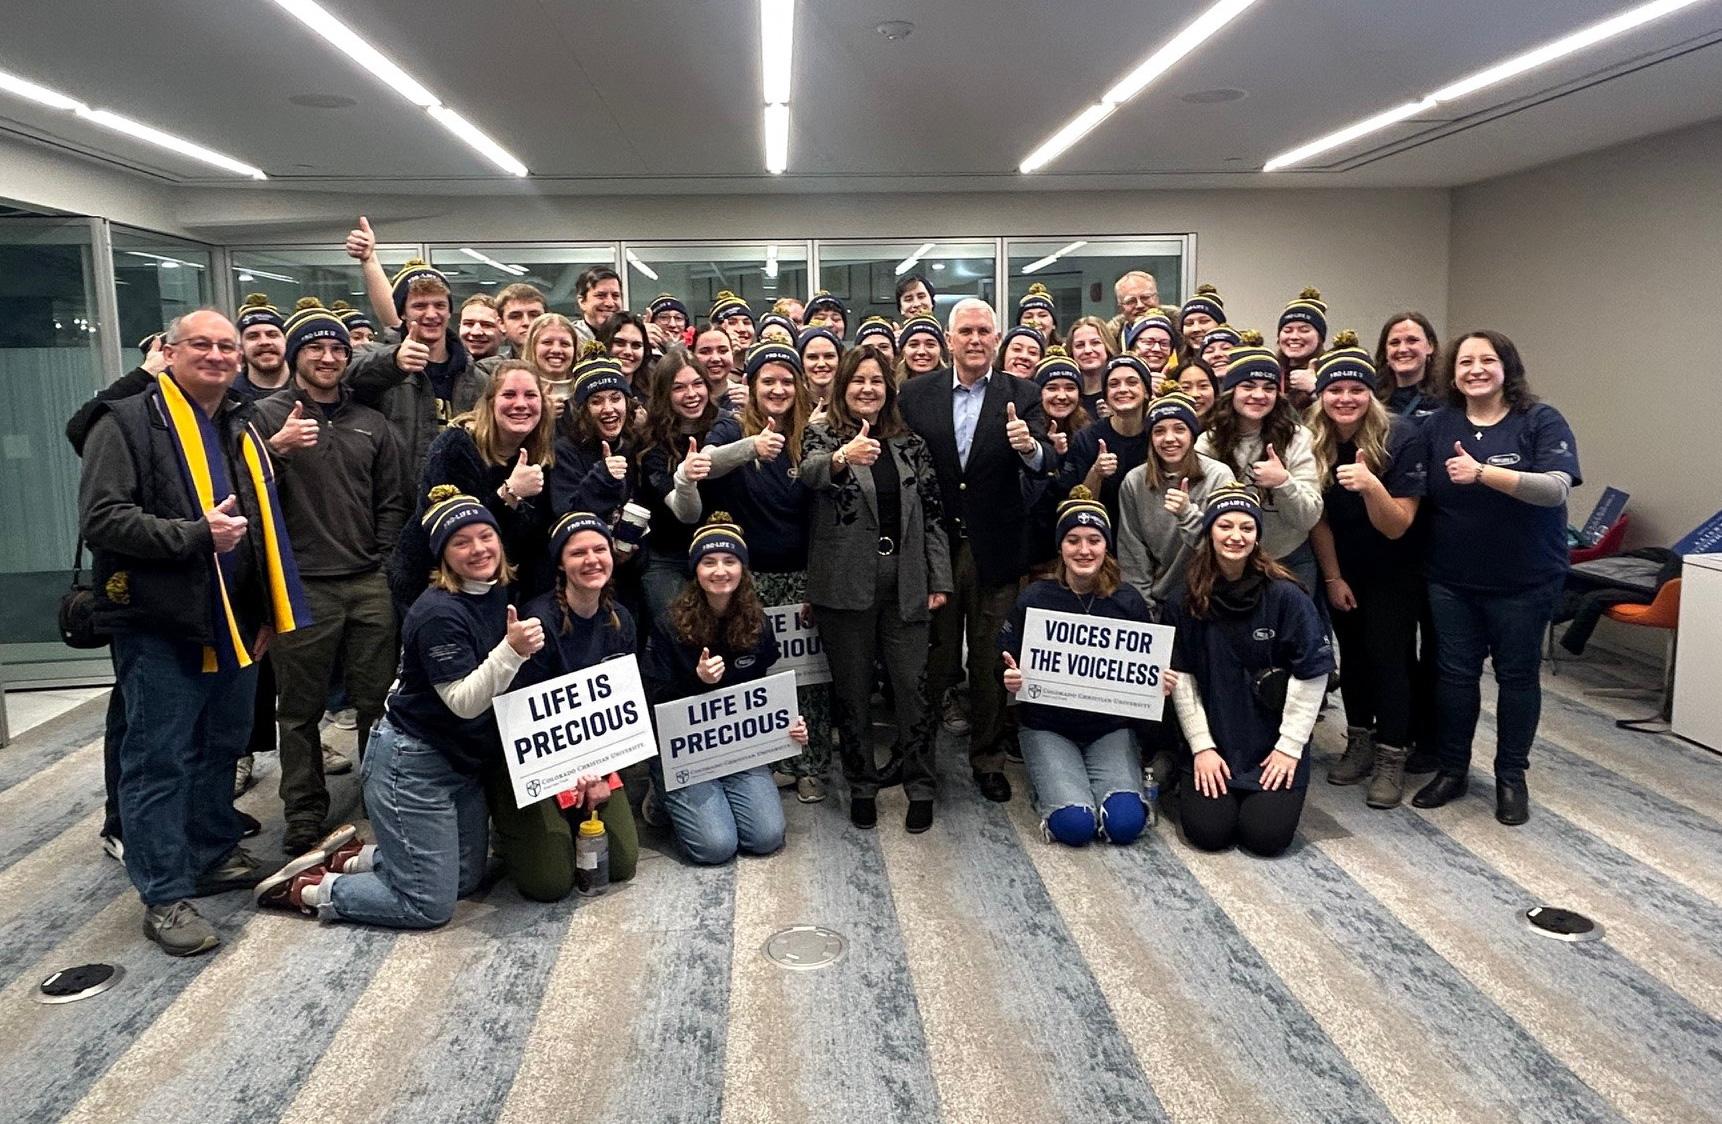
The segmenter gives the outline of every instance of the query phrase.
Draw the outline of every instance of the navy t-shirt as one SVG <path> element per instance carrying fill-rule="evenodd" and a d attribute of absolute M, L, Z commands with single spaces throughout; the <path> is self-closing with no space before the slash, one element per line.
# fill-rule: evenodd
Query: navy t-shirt
<path fill-rule="evenodd" d="M 533 599 L 520 612 L 521 619 L 538 618 L 545 633 L 545 644 L 518 672 L 510 689 L 515 690 L 547 681 L 618 656 L 632 654 L 635 650 L 635 625 L 627 609 L 618 603 L 613 606 L 617 624 L 610 624 L 610 613 L 602 608 L 589 620 L 570 611 L 566 613 L 566 631 L 563 630 L 564 614 L 553 593 L 547 593 Z"/>
<path fill-rule="evenodd" d="M 1099 497 L 1115 527 L 1119 520 L 1118 492 L 1123 480 L 1130 470 L 1144 463 L 1148 454 L 1149 438 L 1146 430 L 1134 436 L 1121 436 L 1113 427 L 1111 418 L 1102 419 L 1079 431 L 1070 438 L 1069 451 L 1060 464 L 1057 481 L 1057 495 L 1060 500 L 1066 498 L 1072 488 L 1083 483 L 1098 457 L 1100 440 L 1106 442 L 1108 451 L 1118 457 L 1118 472 L 1102 479 Z"/>
<path fill-rule="evenodd" d="M 787 448 L 772 462 L 751 460 L 722 477 L 700 484 L 705 512 L 727 510 L 742 529 L 748 545 L 750 570 L 767 573 L 792 573 L 806 570 L 813 494 L 798 481 L 798 469 L 791 463 Z M 714 423 L 703 444 L 708 448 L 729 444 L 742 438 L 741 422 L 733 416 L 722 416 Z"/>
<path fill-rule="evenodd" d="M 1336 461 L 1324 482 L 1324 515 L 1333 534 L 1342 576 L 1354 582 L 1379 570 L 1416 566 L 1420 559 L 1419 543 L 1409 531 L 1398 539 L 1389 539 L 1373 526 L 1362 494 L 1347 490 L 1337 483 L 1337 467 L 1355 462 L 1356 448 L 1355 442 L 1339 442 Z M 1390 496 L 1398 498 L 1420 497 L 1425 494 L 1427 479 L 1426 451 L 1418 424 L 1404 417 L 1393 416 L 1386 442 L 1387 462 L 1377 473 Z"/>
<path fill-rule="evenodd" d="M 1229 613 L 1211 600 L 1207 618 L 1197 618 L 1188 611 L 1182 588 L 1169 604 L 1169 619 L 1176 630 L 1172 658 L 1172 669 L 1195 676 L 1198 691 L 1215 745 L 1230 770 L 1229 788 L 1259 790 L 1260 768 L 1278 741 L 1281 716 L 1269 714 L 1255 701 L 1253 683 L 1256 672 L 1272 667 L 1287 668 L 1295 679 L 1325 678 L 1334 668 L 1332 648 L 1313 601 L 1296 583 L 1282 580 L 1266 580 L 1254 608 L 1247 613 Z M 1293 776 L 1293 788 L 1308 784 L 1311 754 L 1306 749 Z"/>
<path fill-rule="evenodd" d="M 998 645 L 1001 652 L 1009 652 L 1020 667 L 1027 610 L 1033 609 L 1145 623 L 1151 623 L 1149 609 L 1144 599 L 1134 587 L 1122 583 L 1111 597 L 1080 595 L 1054 580 L 1042 580 L 1033 583 L 1021 593 L 999 632 Z M 1018 701 L 1018 718 L 1023 727 L 1056 733 L 1084 747 L 1114 731 L 1129 727 L 1131 720 L 1121 716 Z"/>
<path fill-rule="evenodd" d="M 500 753 L 500 740 L 493 715 L 487 710 L 473 719 L 461 719 L 447 707 L 435 690 L 436 685 L 459 680 L 476 670 L 506 634 L 507 588 L 496 585 L 484 594 L 452 593 L 433 586 L 416 599 L 404 619 L 398 681 L 387 700 L 386 717 L 397 730 L 441 750 L 456 770 L 469 775 L 478 775 L 485 763 Z"/>
<path fill-rule="evenodd" d="M 1421 421 L 1429 470 L 1426 498 L 1428 543 L 1426 573 L 1430 581 L 1461 589 L 1506 593 L 1528 590 L 1563 578 L 1569 566 L 1566 504 L 1541 508 L 1479 484 L 1454 484 L 1444 466 L 1454 455 L 1455 441 L 1480 462 L 1523 472 L 1565 472 L 1576 486 L 1582 482 L 1573 432 L 1562 415 L 1550 405 L 1538 404 L 1524 411 L 1514 410 L 1494 425 L 1478 426 L 1468 420 L 1462 408 L 1446 407 Z"/>

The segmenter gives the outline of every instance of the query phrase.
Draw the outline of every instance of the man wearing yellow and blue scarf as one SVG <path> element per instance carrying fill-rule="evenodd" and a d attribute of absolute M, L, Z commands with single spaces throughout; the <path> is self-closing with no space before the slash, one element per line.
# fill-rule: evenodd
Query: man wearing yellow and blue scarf
<path fill-rule="evenodd" d="M 98 625 L 110 634 L 128 722 L 119 752 L 121 817 L 126 826 L 125 864 L 145 906 L 144 932 L 172 955 L 189 955 L 217 947 L 220 937 L 188 899 L 255 885 L 265 873 L 238 844 L 242 830 L 231 803 L 234 763 L 248 744 L 257 674 L 255 663 L 273 636 L 310 623 L 277 498 L 267 447 L 252 424 L 251 405 L 231 389 L 239 367 L 239 340 L 234 324 L 218 311 L 201 310 L 174 321 L 163 349 L 169 366 L 146 393 L 106 403 L 91 426 L 85 446 L 79 501 L 82 532 L 93 553 Z"/>

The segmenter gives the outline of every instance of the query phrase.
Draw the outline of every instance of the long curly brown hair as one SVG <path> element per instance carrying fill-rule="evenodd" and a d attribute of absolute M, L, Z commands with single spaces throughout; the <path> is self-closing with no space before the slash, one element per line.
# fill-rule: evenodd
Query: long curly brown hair
<path fill-rule="evenodd" d="M 704 371 L 700 369 L 686 349 L 677 346 L 670 349 L 653 366 L 649 376 L 650 390 L 646 420 L 639 445 L 640 457 L 656 447 L 669 450 L 672 465 L 677 464 L 689 437 L 703 437 L 718 417 L 719 409 L 704 381 Z M 707 389 L 707 404 L 698 419 L 686 419 L 677 413 L 672 403 L 674 380 L 685 369 L 693 369 Z"/>
<path fill-rule="evenodd" d="M 1242 435 L 1241 420 L 1233 405 L 1237 387 L 1221 394 L 1211 407 L 1207 427 L 1213 457 L 1240 473 L 1246 471 L 1249 466 L 1237 464 L 1234 458 Z M 1272 443 L 1284 456 L 1290 448 L 1299 424 L 1297 412 L 1282 388 L 1277 392 L 1275 404 L 1261 423 L 1262 448 Z"/>
<path fill-rule="evenodd" d="M 1205 620 L 1210 614 L 1213 589 L 1222 576 L 1210 529 L 1205 532 L 1201 543 L 1192 555 L 1186 571 L 1187 593 L 1186 604 L 1192 616 Z M 1245 564 L 1246 569 L 1255 569 L 1270 580 L 1287 580 L 1303 586 L 1287 568 L 1263 552 L 1259 540 Z"/>
<path fill-rule="evenodd" d="M 750 652 L 758 643 L 765 627 L 764 608 L 749 569 L 743 565 L 740 579 L 724 613 L 720 616 L 713 611 L 697 578 L 690 579 L 668 606 L 668 617 L 677 640 L 691 647 L 708 647 L 721 640 L 731 652 Z"/>

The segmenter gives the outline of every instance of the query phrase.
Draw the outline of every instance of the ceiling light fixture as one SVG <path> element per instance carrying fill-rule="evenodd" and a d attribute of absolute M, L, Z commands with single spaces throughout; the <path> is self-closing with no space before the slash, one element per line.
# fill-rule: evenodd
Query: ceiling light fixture
<path fill-rule="evenodd" d="M 179 267 L 183 266 L 195 269 L 203 269 L 204 265 L 176 258 L 140 251 L 123 251 L 128 255 L 153 260 L 166 266 Z"/>
<path fill-rule="evenodd" d="M 1061 155 L 1113 113 L 1120 106 L 1131 99 L 1254 4 L 1257 0 L 1219 0 L 1158 49 L 1104 94 L 1099 102 L 1086 108 L 1030 154 L 1019 167 L 1023 175 L 1036 172 Z"/>
<path fill-rule="evenodd" d="M 1020 272 L 1025 275 L 1034 273 L 1057 261 L 1063 257 L 1088 244 L 1086 240 L 1079 240 L 1071 243 L 1050 254 L 1035 261 L 1023 267 Z"/>
<path fill-rule="evenodd" d="M 628 264 L 654 282 L 659 280 L 659 275 L 630 250 L 626 254 L 626 260 Z"/>
<path fill-rule="evenodd" d="M 521 177 L 530 174 L 525 165 L 459 113 L 446 107 L 430 90 L 340 21 L 314 0 L 274 0 L 277 6 L 416 106 L 425 109 L 437 122 L 504 172 Z"/>
<path fill-rule="evenodd" d="M 179 136 L 104 109 L 93 109 L 77 99 L 10 73 L 0 71 L 0 89 L 47 107 L 71 112 L 81 119 L 114 131 L 240 175 L 261 180 L 267 177 L 259 168 Z"/>
<path fill-rule="evenodd" d="M 935 243 L 929 242 L 923 244 L 909 256 L 897 264 L 894 269 L 894 275 L 900 276 L 911 269 L 927 254 L 934 248 Z"/>
<path fill-rule="evenodd" d="M 763 116 L 763 143 L 766 169 L 770 174 L 779 175 L 786 171 L 788 159 L 789 113 L 793 68 L 794 0 L 759 0 L 760 19 Z"/>
<path fill-rule="evenodd" d="M 461 247 L 460 252 L 472 259 L 481 263 L 488 265 L 497 270 L 515 276 L 520 276 L 526 274 L 527 270 L 519 266 L 502 263 L 470 247 Z"/>
<path fill-rule="evenodd" d="M 1642 25 L 1692 5 L 1703 0 L 1654 0 L 1498 63 L 1441 88 L 1421 98 L 1357 122 L 1268 160 L 1262 169 L 1266 173 L 1298 164 L 1434 107 L 1449 103 L 1638 28 Z"/>

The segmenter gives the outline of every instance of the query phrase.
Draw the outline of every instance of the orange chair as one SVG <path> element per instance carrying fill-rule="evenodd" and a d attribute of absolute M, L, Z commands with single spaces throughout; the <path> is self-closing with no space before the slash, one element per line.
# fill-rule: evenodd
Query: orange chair
<path fill-rule="evenodd" d="M 1625 719 L 1615 721 L 1618 728 L 1657 733 L 1667 732 L 1671 714 L 1673 684 L 1679 615 L 1681 578 L 1674 578 L 1665 583 L 1649 604 L 1624 604 L 1612 606 L 1605 610 L 1605 617 L 1623 624 L 1663 630 L 1668 633 L 1660 708 L 1657 714 L 1643 719 Z M 1618 696 L 1646 693 L 1636 688 L 1596 690 L 1590 693 L 1600 696 Z"/>

